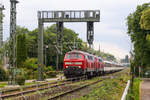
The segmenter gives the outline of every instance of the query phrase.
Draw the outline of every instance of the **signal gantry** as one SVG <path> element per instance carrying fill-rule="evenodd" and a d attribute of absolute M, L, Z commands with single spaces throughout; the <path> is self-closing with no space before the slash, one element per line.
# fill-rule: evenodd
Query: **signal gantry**
<path fill-rule="evenodd" d="M 61 45 L 62 48 L 63 40 L 63 26 L 64 22 L 86 22 L 87 24 L 87 40 L 89 44 L 90 48 L 93 43 L 94 37 L 94 22 L 99 22 L 100 20 L 100 11 L 98 10 L 68 10 L 66 11 L 38 11 L 38 24 L 39 28 L 38 41 L 38 79 L 39 81 L 43 81 L 44 80 L 43 73 L 43 65 L 44 67 L 43 60 L 43 37 L 44 23 L 47 23 L 56 22 L 56 30 L 57 28 L 56 39 L 57 47 Z M 58 70 L 58 62 L 59 60 L 58 55 L 58 51 L 57 53 L 57 60 L 56 67 Z"/>

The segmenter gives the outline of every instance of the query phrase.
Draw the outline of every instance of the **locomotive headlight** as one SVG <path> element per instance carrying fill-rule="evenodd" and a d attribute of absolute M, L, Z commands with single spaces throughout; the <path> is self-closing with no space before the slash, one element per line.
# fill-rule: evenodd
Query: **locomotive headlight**
<path fill-rule="evenodd" d="M 81 68 L 81 66 L 78 66 L 78 68 Z"/>
<path fill-rule="evenodd" d="M 82 65 L 82 62 L 76 62 L 74 63 L 78 65 Z M 82 66 L 80 66 L 80 67 L 81 67 Z"/>
<path fill-rule="evenodd" d="M 71 64 L 71 62 L 65 62 L 66 66 L 67 65 Z"/>
<path fill-rule="evenodd" d="M 68 68 L 68 66 L 65 67 Z"/>

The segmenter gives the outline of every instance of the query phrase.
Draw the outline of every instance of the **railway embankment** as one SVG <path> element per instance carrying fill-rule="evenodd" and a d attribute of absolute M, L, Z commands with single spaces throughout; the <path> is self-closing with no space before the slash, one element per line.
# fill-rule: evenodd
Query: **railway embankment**
<path fill-rule="evenodd" d="M 121 98 L 125 88 L 126 88 L 127 81 L 130 79 L 129 73 L 129 69 L 126 69 L 120 72 L 116 73 L 113 74 L 117 77 L 112 77 L 111 79 L 107 79 L 103 81 L 91 86 L 86 89 L 83 89 L 83 92 L 82 90 L 76 94 L 72 94 L 70 98 L 73 97 L 74 99 L 72 100 L 100 100 L 98 99 L 103 100 L 121 100 Z"/>
<path fill-rule="evenodd" d="M 112 74 L 107 75 L 108 78 L 102 78 L 102 81 L 95 83 L 97 84 L 90 85 L 84 88 L 80 89 L 77 91 L 70 92 L 70 93 L 66 95 L 60 96 L 61 100 L 120 100 L 124 91 L 125 88 L 128 80 L 129 80 L 130 76 L 129 78 L 129 69 L 124 69 L 126 70 L 123 70 L 119 72 Z M 93 79 L 89 81 L 92 81 L 96 79 L 96 78 Z M 49 99 L 52 100 L 58 100 L 56 99 Z"/>

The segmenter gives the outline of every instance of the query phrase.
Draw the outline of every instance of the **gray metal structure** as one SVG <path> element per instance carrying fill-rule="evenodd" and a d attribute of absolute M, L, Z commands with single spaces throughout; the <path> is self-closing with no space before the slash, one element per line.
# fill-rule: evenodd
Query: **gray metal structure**
<path fill-rule="evenodd" d="M 0 48 L 4 47 L 3 46 L 3 19 L 4 15 L 3 14 L 3 10 L 5 10 L 4 5 L 0 4 Z M 2 55 L 0 53 L 0 59 L 2 59 Z"/>
<path fill-rule="evenodd" d="M 87 22 L 87 40 L 90 46 L 90 48 L 93 43 L 94 37 L 94 22 L 99 22 L 100 20 L 100 11 L 98 10 L 69 10 L 65 11 L 38 11 L 38 23 L 39 27 L 38 42 L 38 79 L 39 81 L 43 81 L 44 80 L 43 73 L 43 65 L 44 67 L 43 60 L 43 30 L 44 28 L 43 24 L 46 23 L 56 22 L 57 32 L 56 40 L 57 44 L 57 47 L 61 45 L 62 45 L 63 41 L 63 23 L 66 22 Z M 58 69 L 59 54 L 57 52 L 57 69 Z"/>
<path fill-rule="evenodd" d="M 56 36 L 56 46 L 57 48 L 56 53 L 57 51 L 56 56 L 56 69 L 58 72 L 59 68 L 59 56 L 62 52 L 62 48 L 64 47 L 62 47 L 63 45 L 63 26 L 64 28 L 63 22 L 56 22 L 57 31 Z M 58 50 L 59 46 L 60 48 L 61 46 L 61 52 L 59 52 L 60 50 Z"/>
<path fill-rule="evenodd" d="M 9 64 L 9 79 L 8 84 L 11 85 L 16 85 L 16 74 L 15 70 L 17 69 L 16 66 L 16 4 L 19 2 L 16 0 L 10 0 L 11 5 L 10 8 L 10 45 L 11 43 L 10 47 L 10 51 Z"/>
<path fill-rule="evenodd" d="M 3 43 L 3 19 L 4 15 L 3 14 L 3 10 L 5 10 L 4 5 L 0 4 L 0 49 L 2 47 Z"/>

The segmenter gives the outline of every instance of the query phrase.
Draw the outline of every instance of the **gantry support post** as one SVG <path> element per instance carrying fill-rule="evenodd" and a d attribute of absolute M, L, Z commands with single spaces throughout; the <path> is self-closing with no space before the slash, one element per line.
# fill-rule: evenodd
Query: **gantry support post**
<path fill-rule="evenodd" d="M 3 43 L 3 19 L 4 15 L 3 14 L 3 10 L 5 9 L 3 5 L 0 4 L 0 49 L 2 47 Z"/>
<path fill-rule="evenodd" d="M 63 22 L 57 22 L 56 25 L 57 32 L 56 35 L 56 42 L 57 48 L 60 47 L 61 47 L 61 52 L 62 54 L 62 50 L 63 46 L 62 48 L 63 44 Z M 57 49 L 56 51 L 56 55 L 57 53 L 56 58 L 56 69 L 58 72 L 59 68 L 59 53 Z"/>
<path fill-rule="evenodd" d="M 1 4 L 0 5 L 0 48 L 4 47 L 3 46 L 3 19 L 4 15 L 3 14 L 3 10 L 5 10 L 4 6 Z M 3 55 L 0 54 L 0 59 L 2 60 L 3 59 Z"/>
<path fill-rule="evenodd" d="M 89 46 L 90 50 L 92 45 L 93 44 L 94 36 L 94 22 L 87 22 L 87 39 Z"/>
<path fill-rule="evenodd" d="M 10 51 L 9 49 L 10 53 L 10 55 L 9 59 L 10 57 L 9 62 L 9 77 L 8 84 L 11 85 L 16 85 L 16 74 L 15 70 L 17 69 L 16 66 L 16 4 L 19 2 L 16 0 L 10 0 L 11 5 L 10 10 Z"/>
<path fill-rule="evenodd" d="M 39 26 L 38 30 L 39 28 L 38 39 L 38 79 L 36 80 L 40 81 L 44 81 L 43 71 L 44 67 L 43 56 L 43 35 L 44 27 L 42 19 L 39 18 L 38 21 L 38 28 Z M 38 14 L 40 15 L 40 11 Z"/>

